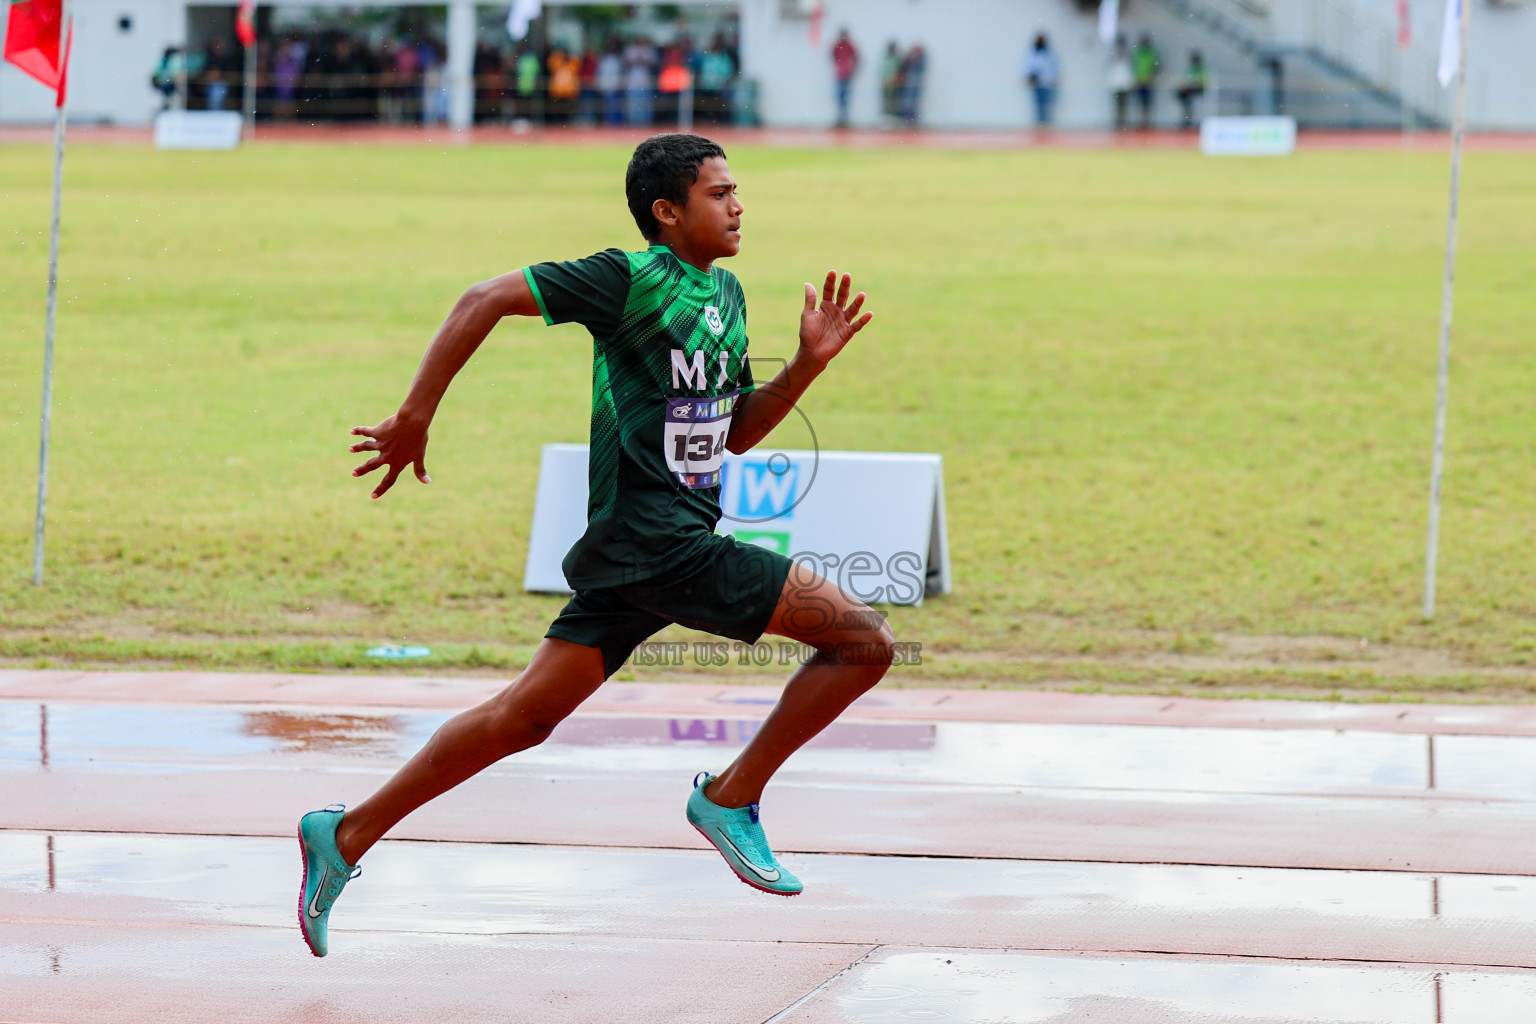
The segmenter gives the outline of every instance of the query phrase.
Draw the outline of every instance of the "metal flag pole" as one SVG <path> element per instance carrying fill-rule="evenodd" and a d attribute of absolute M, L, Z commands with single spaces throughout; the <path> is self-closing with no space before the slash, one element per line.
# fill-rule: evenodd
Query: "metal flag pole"
<path fill-rule="evenodd" d="M 254 134 L 256 111 L 256 77 L 257 73 L 259 38 L 245 48 L 242 104 L 246 129 L 247 133 Z M 253 24 L 255 19 L 253 10 Z"/>
<path fill-rule="evenodd" d="M 689 133 L 693 132 L 693 121 L 694 91 L 691 71 L 685 85 L 678 95 L 678 132 Z"/>
<path fill-rule="evenodd" d="M 1451 176 L 1439 343 L 1437 394 L 1431 476 L 1423 608 L 1423 619 L 1432 620 L 1435 609 L 1442 477 L 1443 473 L 1450 340 L 1453 306 L 1455 257 L 1459 204 L 1459 189 L 1465 120 L 1468 36 L 1471 4 L 1465 0 L 1459 0 L 1459 58 L 1453 119 Z"/>
<path fill-rule="evenodd" d="M 60 94 L 56 102 L 55 151 L 46 311 L 42 401 L 40 431 L 40 452 L 33 559 L 33 583 L 40 586 L 43 581 L 47 484 L 50 449 L 52 392 L 52 372 L 57 300 L 57 273 L 60 239 L 60 217 L 62 174 L 65 134 L 65 91 L 62 77 L 66 74 L 71 32 L 67 9 L 61 12 L 61 24 L 64 28 Z"/>

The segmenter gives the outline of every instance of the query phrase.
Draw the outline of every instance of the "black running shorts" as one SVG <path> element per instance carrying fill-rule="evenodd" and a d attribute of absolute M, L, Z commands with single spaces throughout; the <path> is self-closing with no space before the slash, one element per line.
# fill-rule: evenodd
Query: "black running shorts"
<path fill-rule="evenodd" d="M 747 643 L 756 643 L 769 625 L 793 562 L 789 558 L 759 546 L 741 543 L 729 535 L 713 535 L 703 555 L 657 576 L 636 583 L 577 591 L 544 635 L 580 645 L 601 648 L 606 678 L 618 670 L 640 643 L 672 623 Z"/>

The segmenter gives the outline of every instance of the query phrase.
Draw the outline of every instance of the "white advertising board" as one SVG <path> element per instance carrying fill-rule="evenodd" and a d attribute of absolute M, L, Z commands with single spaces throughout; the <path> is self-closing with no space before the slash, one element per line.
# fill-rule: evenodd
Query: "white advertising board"
<path fill-rule="evenodd" d="M 1287 116 L 1263 116 L 1235 117 L 1207 117 L 1202 120 L 1200 132 L 1201 149 L 1204 154 L 1215 156 L 1285 156 L 1295 152 L 1297 125 L 1294 118 Z"/>
<path fill-rule="evenodd" d="M 927 595 L 951 591 L 941 455 L 925 453 L 778 451 L 726 456 L 721 487 L 722 518 L 717 530 L 777 551 L 806 564 L 866 603 L 916 605 Z M 524 582 L 526 591 L 570 593 L 560 566 L 564 555 L 585 531 L 589 451 L 585 444 L 549 444 L 543 448 Z"/>
<path fill-rule="evenodd" d="M 243 122 L 240 114 L 232 111 L 200 111 L 168 110 L 157 114 L 154 123 L 154 145 L 160 149 L 230 150 L 237 148 L 241 140 Z"/>

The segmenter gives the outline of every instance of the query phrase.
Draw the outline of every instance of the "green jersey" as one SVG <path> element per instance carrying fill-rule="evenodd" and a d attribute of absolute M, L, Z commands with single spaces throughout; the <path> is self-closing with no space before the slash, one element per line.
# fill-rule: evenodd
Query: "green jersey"
<path fill-rule="evenodd" d="M 687 562 L 702 551 L 720 518 L 719 490 L 726 438 L 735 404 L 755 386 L 747 357 L 746 302 L 736 277 L 718 266 L 707 273 L 679 260 L 665 245 L 637 253 L 611 249 L 581 260 L 530 265 L 523 271 L 547 324 L 580 323 L 590 331 L 594 343 L 592 412 L 590 434 L 588 526 L 561 564 L 567 580 L 574 589 L 600 588 L 644 580 Z"/>

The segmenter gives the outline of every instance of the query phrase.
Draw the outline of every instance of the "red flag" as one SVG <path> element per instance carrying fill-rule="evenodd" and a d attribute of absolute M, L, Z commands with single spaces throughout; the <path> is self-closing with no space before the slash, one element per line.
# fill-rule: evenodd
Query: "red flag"
<path fill-rule="evenodd" d="M 242 46 L 246 48 L 252 47 L 256 41 L 256 31 L 254 22 L 255 10 L 255 0 L 241 0 L 237 8 L 235 23 L 236 33 Z"/>
<path fill-rule="evenodd" d="M 4 46 L 4 59 L 55 92 L 57 105 L 62 106 L 64 101 L 69 44 L 66 40 L 61 61 L 60 24 L 62 13 L 62 0 L 12 0 L 9 4 L 9 23 Z"/>
<path fill-rule="evenodd" d="M 1412 32 L 1409 0 L 1397 0 L 1398 31 L 1397 44 L 1400 49 L 1407 49 L 1411 47 L 1412 41 Z"/>
<path fill-rule="evenodd" d="M 809 40 L 812 46 L 820 47 L 822 38 L 821 31 L 824 14 L 824 0 L 814 0 L 809 16 L 808 29 Z"/>

